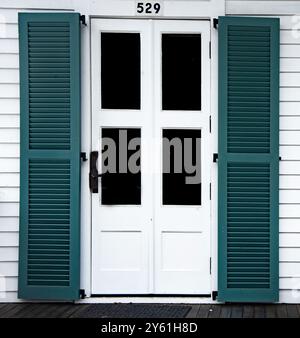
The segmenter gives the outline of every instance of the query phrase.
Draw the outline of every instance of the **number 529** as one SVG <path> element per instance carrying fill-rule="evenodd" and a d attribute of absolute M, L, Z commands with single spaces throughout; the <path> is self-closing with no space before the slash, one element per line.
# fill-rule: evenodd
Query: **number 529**
<path fill-rule="evenodd" d="M 159 14 L 161 7 L 160 3 L 154 3 L 146 2 L 148 3 L 138 2 L 137 5 L 137 13 L 140 14 L 144 14 L 142 13 L 149 14 Z"/>

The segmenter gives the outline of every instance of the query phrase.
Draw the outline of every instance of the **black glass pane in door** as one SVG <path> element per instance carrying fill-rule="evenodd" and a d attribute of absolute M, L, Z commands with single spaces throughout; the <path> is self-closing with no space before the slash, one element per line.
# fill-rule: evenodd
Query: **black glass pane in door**
<path fill-rule="evenodd" d="M 102 128 L 102 170 L 104 173 L 101 179 L 101 203 L 104 205 L 141 205 L 141 160 L 140 156 L 141 144 L 141 130 L 136 128 L 121 129 L 119 128 Z"/>
<path fill-rule="evenodd" d="M 101 93 L 102 109 L 140 109 L 140 93 L 141 89 L 140 78 L 141 69 L 140 42 L 140 33 L 119 33 L 101 32 Z"/>
<path fill-rule="evenodd" d="M 162 34 L 162 110 L 201 110 L 201 34 Z"/>
<path fill-rule="evenodd" d="M 163 129 L 163 184 L 162 189 L 163 201 L 163 205 L 201 205 L 201 130 L 191 129 Z"/>

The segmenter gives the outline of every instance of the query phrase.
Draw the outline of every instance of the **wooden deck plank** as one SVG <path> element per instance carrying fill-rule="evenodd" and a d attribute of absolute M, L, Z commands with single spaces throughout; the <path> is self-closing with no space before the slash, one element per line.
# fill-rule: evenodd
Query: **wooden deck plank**
<path fill-rule="evenodd" d="M 299 314 L 298 309 L 296 304 L 289 304 L 287 307 L 287 314 L 288 318 L 299 318 Z"/>
<path fill-rule="evenodd" d="M 254 307 L 251 305 L 244 305 L 243 308 L 243 318 L 254 318 Z"/>
<path fill-rule="evenodd" d="M 5 308 L 8 304 L 6 303 L 0 303 L 0 312 L 1 314 L 1 309 Z"/>
<path fill-rule="evenodd" d="M 191 305 L 192 307 L 192 309 L 190 310 L 186 316 L 186 318 L 197 318 L 197 314 L 199 310 L 200 306 L 201 305 L 195 304 Z"/>
<path fill-rule="evenodd" d="M 265 306 L 262 304 L 258 304 L 260 305 L 255 305 L 254 308 L 254 318 L 265 318 Z"/>
<path fill-rule="evenodd" d="M 52 303 L 54 304 L 49 304 L 49 306 L 45 308 L 44 306 L 41 312 L 35 314 L 35 318 L 47 318 L 58 317 L 62 310 L 62 307 L 65 306 L 63 303 Z M 66 307 L 69 308 L 70 304 Z"/>
<path fill-rule="evenodd" d="M 73 308 L 74 312 L 73 310 L 70 314 L 67 315 L 68 318 L 71 318 L 75 316 L 76 314 L 76 316 L 82 311 L 88 308 L 91 304 L 86 304 L 82 305 L 75 305 L 74 310 Z"/>
<path fill-rule="evenodd" d="M 276 312 L 277 318 L 286 318 L 288 317 L 287 314 L 286 304 L 280 304 L 276 306 Z"/>
<path fill-rule="evenodd" d="M 277 318 L 276 307 L 276 305 L 272 305 L 272 304 L 270 305 L 266 305 L 265 310 L 266 319 L 267 318 Z"/>
<path fill-rule="evenodd" d="M 231 316 L 232 307 L 230 305 L 224 304 L 225 305 L 221 305 L 220 304 L 221 308 L 220 318 L 230 318 Z"/>
<path fill-rule="evenodd" d="M 220 318 L 221 312 L 221 306 L 219 305 L 212 305 L 208 314 L 208 317 L 211 318 Z"/>
<path fill-rule="evenodd" d="M 208 318 L 209 312 L 209 310 L 211 306 L 206 304 L 201 304 L 199 308 L 199 310 L 197 314 L 197 318 Z"/>
<path fill-rule="evenodd" d="M 27 307 L 27 304 L 15 304 L 15 306 L 10 309 L 11 310 L 6 311 L 5 316 L 5 318 L 14 318 L 17 313 L 22 309 Z"/>
<path fill-rule="evenodd" d="M 22 309 L 20 309 L 20 310 L 16 315 L 17 318 L 35 318 L 35 314 L 42 312 L 45 307 L 45 305 L 38 303 L 32 303 L 27 305 L 29 306 Z"/>
<path fill-rule="evenodd" d="M 6 318 L 6 313 L 7 313 L 17 306 L 17 304 L 15 303 L 6 303 L 8 304 L 4 304 L 6 305 L 2 307 L 0 311 L 0 318 Z"/>
<path fill-rule="evenodd" d="M 297 304 L 298 314 L 299 312 L 299 319 L 300 317 L 300 304 Z"/>
<path fill-rule="evenodd" d="M 231 318 L 242 318 L 243 314 L 243 306 L 241 305 L 233 305 L 232 307 Z"/>
<path fill-rule="evenodd" d="M 48 313 L 46 318 L 65 318 L 67 313 L 69 313 L 75 311 L 75 305 L 73 304 L 65 304 L 61 305 L 61 303 L 57 308 L 57 309 L 55 312 L 54 310 Z"/>

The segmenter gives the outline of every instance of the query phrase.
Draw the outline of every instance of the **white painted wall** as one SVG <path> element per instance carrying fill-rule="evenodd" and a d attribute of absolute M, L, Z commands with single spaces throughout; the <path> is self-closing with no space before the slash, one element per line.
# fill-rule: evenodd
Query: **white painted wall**
<path fill-rule="evenodd" d="M 75 0 L 1 0 L 0 5 L 0 286 L 1 276 L 5 276 L 7 294 L 0 293 L 0 301 L 17 301 L 18 250 L 19 206 L 19 99 L 18 36 L 17 15 L 18 11 L 35 10 L 49 11 L 75 10 L 87 15 L 116 15 L 129 16 L 134 15 L 134 1 L 130 0 L 89 0 L 85 1 Z M 281 302 L 300 302 L 300 292 L 292 291 L 300 287 L 300 23 L 298 36 L 295 38 L 292 31 L 296 24 L 293 20 L 294 15 L 300 13 L 300 1 L 276 1 L 226 0 L 226 15 L 263 15 L 280 16 L 281 22 L 280 131 L 280 154 L 284 160 L 280 163 L 280 298 Z M 89 296 L 90 291 L 89 286 L 90 269 L 88 252 L 90 248 L 90 198 L 88 188 L 88 163 L 82 166 L 82 192 L 84 199 L 82 206 L 82 274 L 81 283 Z M 179 12 L 184 17 L 190 16 L 199 17 L 215 17 L 224 10 L 222 0 L 203 1 L 199 0 L 184 1 L 172 0 L 164 0 L 164 10 L 167 17 L 175 16 Z M 83 65 L 82 82 L 82 151 L 90 152 L 90 102 L 89 71 L 89 29 L 85 28 L 82 35 L 82 61 Z M 213 116 L 213 126 L 216 132 L 217 117 Z M 216 57 L 216 44 L 213 40 L 213 57 Z M 215 230 L 215 215 L 213 215 L 213 226 Z M 212 192 L 216 192 L 215 181 Z M 212 112 L 217 111 L 214 103 Z M 213 201 L 213 211 L 217 201 Z M 216 273 L 216 263 L 212 269 Z M 217 173 L 213 172 L 214 181 Z M 213 38 L 217 32 L 212 32 Z M 215 149 L 216 137 L 213 143 Z M 215 78 L 217 74 L 211 74 Z"/>

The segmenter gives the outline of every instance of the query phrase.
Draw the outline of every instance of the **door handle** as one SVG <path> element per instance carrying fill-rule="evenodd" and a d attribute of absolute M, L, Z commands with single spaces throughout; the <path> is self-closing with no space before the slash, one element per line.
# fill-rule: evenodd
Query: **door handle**
<path fill-rule="evenodd" d="M 98 193 L 98 178 L 102 176 L 102 174 L 99 174 L 98 171 L 97 167 L 98 155 L 98 151 L 92 151 L 90 154 L 90 164 L 89 183 L 90 189 L 92 193 Z"/>

